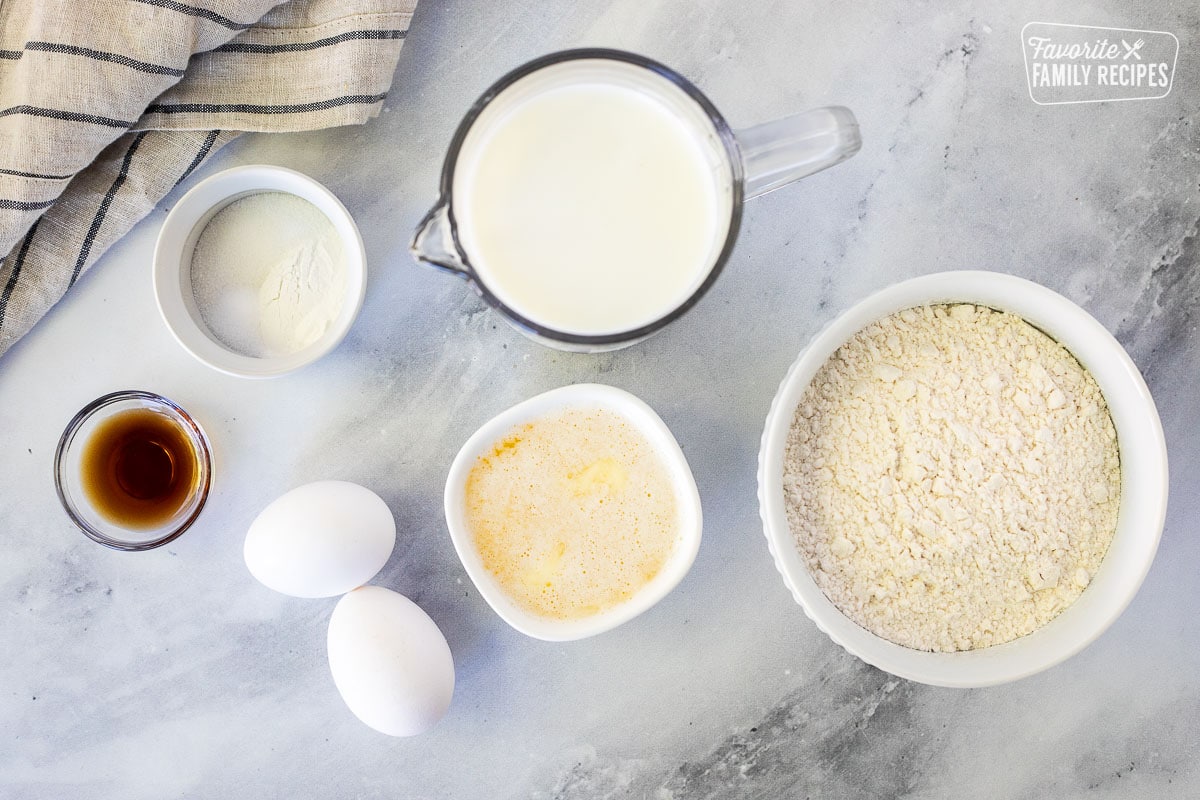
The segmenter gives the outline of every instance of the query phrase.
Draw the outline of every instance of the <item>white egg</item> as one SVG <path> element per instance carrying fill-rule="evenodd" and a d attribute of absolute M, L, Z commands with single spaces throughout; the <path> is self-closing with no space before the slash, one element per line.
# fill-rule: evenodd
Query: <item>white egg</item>
<path fill-rule="evenodd" d="M 320 481 L 295 488 L 275 500 L 260 513 L 250 526 L 244 543 L 244 558 L 251 575 L 270 588 L 295 597 L 314 598 L 339 595 L 361 586 L 375 576 L 388 560 L 395 544 L 396 530 L 394 519 L 385 502 L 370 490 L 356 484 L 340 481 Z"/>
<path fill-rule="evenodd" d="M 345 595 L 337 604 L 330 619 L 327 644 L 330 667 L 335 685 L 349 709 L 363 722 L 375 730 L 393 736 L 412 736 L 426 731 L 445 715 L 452 697 L 455 677 L 451 650 L 436 624 L 420 607 L 402 595 L 378 586 L 365 586 Z"/>

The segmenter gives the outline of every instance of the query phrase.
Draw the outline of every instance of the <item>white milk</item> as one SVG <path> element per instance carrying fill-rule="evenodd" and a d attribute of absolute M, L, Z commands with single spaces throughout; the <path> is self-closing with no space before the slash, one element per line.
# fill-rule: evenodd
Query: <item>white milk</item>
<path fill-rule="evenodd" d="M 456 165 L 454 206 L 460 240 L 481 280 L 505 304 L 524 317 L 561 332 L 590 335 L 627 332 L 663 317 L 688 299 L 706 278 L 724 243 L 730 219 L 729 175 L 717 142 L 696 122 L 689 98 L 664 99 L 665 92 L 680 92 L 673 84 L 646 91 L 626 81 L 576 81 L 530 92 L 473 128 Z"/>

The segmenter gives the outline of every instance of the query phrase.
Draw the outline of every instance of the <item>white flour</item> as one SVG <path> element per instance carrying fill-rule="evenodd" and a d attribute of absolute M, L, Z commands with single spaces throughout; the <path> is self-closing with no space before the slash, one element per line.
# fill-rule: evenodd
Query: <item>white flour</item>
<path fill-rule="evenodd" d="M 1099 387 L 1066 349 L 1016 316 L 970 305 L 911 308 L 870 325 L 844 344 L 817 373 L 798 406 L 786 448 L 784 485 L 789 524 L 815 581 L 832 602 L 857 623 L 890 641 L 921 650 L 950 651 L 980 648 L 1016 639 L 1046 624 L 1080 595 L 1099 566 L 1114 533 L 1120 494 L 1120 475 L 1115 430 Z"/>
<path fill-rule="evenodd" d="M 265 192 L 238 199 L 214 215 L 197 239 L 191 262 L 191 284 L 197 307 L 207 327 L 222 343 L 241 354 L 257 357 L 291 354 L 315 342 L 338 316 L 344 301 L 346 272 L 339 240 L 331 222 L 319 209 L 301 198 L 283 192 Z"/>

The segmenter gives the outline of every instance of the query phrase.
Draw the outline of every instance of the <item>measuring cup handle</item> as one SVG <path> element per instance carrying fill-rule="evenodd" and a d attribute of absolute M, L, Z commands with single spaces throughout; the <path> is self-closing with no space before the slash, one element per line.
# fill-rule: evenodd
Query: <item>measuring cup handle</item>
<path fill-rule="evenodd" d="M 744 175 L 744 198 L 748 199 L 762 195 L 845 160 L 858 152 L 862 144 L 857 121 L 851 111 L 845 107 L 831 106 L 811 110 L 735 132 L 742 158 Z"/>

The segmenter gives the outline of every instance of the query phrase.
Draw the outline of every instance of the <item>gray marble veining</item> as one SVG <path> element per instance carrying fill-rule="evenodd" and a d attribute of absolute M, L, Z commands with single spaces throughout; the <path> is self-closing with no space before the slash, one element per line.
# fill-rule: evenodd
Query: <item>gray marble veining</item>
<path fill-rule="evenodd" d="M 209 373 L 174 345 L 153 308 L 149 268 L 154 235 L 180 188 L 0 363 L 0 633 L 0 797 L 15 798 L 189 797 L 530 798 L 1182 798 L 1200 795 L 1200 543 L 1196 475 L 1200 470 L 1200 264 L 1200 7 L 1191 2 L 998 3 L 636 2 L 591 3 L 422 0 L 385 113 L 366 127 L 288 136 L 245 136 L 202 171 L 261 161 L 307 171 L 340 196 L 360 223 L 371 267 L 367 301 L 349 340 L 321 363 L 285 379 L 250 383 Z M 780 378 L 809 338 L 849 303 L 902 277 L 970 266 L 1032 277 L 1080 303 L 1118 336 L 1145 374 L 1162 414 L 1172 465 L 1171 507 L 1158 558 L 1135 602 L 1103 637 L 1064 665 L 1008 686 L 960 692 L 908 683 L 866 666 L 834 645 L 801 614 L 772 566 L 756 513 L 755 468 L 761 425 Z M 542 349 L 509 328 L 458 281 L 412 263 L 406 239 L 433 199 L 443 151 L 462 112 L 502 72 L 547 51 L 583 45 L 619 46 L 662 60 L 692 78 L 738 127 L 818 104 L 843 103 L 857 112 L 866 144 L 854 160 L 748 204 L 738 247 L 716 286 L 692 312 L 651 340 L 619 353 L 583 357 Z M 494 413 L 539 391 L 588 379 L 632 389 L 661 413 L 690 457 L 705 505 L 705 540 L 693 569 L 677 590 L 644 616 L 603 636 L 566 645 L 530 641 L 505 626 L 474 591 L 452 550 L 440 513 L 443 476 L 462 440 Z M 353 718 L 336 695 L 324 656 L 324 633 L 333 602 L 284 599 L 253 582 L 241 561 L 241 539 L 256 511 L 287 488 L 318 477 L 355 480 L 378 491 L 395 513 L 401 535 L 393 558 L 375 582 L 408 594 L 444 629 L 455 657 L 458 683 L 450 714 L 428 735 L 401 741 L 376 735 Z M 170 546 L 144 555 L 107 552 L 81 537 L 60 512 L 49 475 L 54 444 L 70 415 L 97 394 L 129 386 L 151 388 L 179 401 L 206 424 L 219 458 L 213 497 L 197 526 Z M 1181 43 L 1172 94 L 1161 100 L 1067 106 L 1035 106 L 1027 91 L 1019 31 L 1030 20 L 1172 31 Z"/>

